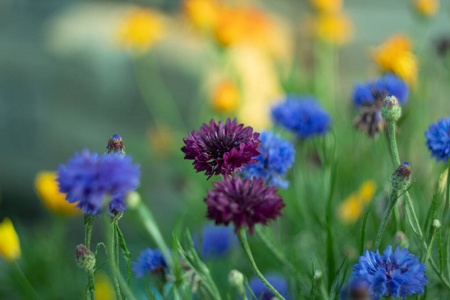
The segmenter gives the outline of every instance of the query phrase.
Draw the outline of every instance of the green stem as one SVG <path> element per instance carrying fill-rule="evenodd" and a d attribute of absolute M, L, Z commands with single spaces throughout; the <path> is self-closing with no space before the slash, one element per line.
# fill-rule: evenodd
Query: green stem
<path fill-rule="evenodd" d="M 448 163 L 447 174 L 447 178 L 446 191 L 446 195 L 445 199 L 446 199 L 444 210 L 444 221 L 446 221 L 449 207 L 450 197 L 450 162 Z"/>
<path fill-rule="evenodd" d="M 86 248 L 90 250 L 90 248 L 92 233 L 94 222 L 94 218 L 96 217 L 89 215 L 85 214 L 84 216 L 85 230 L 85 244 Z M 89 299 L 91 300 L 95 300 L 95 287 L 94 274 L 94 270 L 88 270 L 87 272 L 88 288 Z"/>
<path fill-rule="evenodd" d="M 35 300 L 41 299 L 41 298 L 31 284 L 28 279 L 23 272 L 19 265 L 17 261 L 15 261 L 10 264 L 12 265 L 17 276 L 18 281 L 22 286 L 24 292 L 29 296 L 26 297 L 31 297 L 28 299 L 37 299 Z"/>
<path fill-rule="evenodd" d="M 272 293 L 280 300 L 285 300 L 285 298 L 267 281 L 263 275 L 259 270 L 254 259 L 250 248 L 245 234 L 245 230 L 244 229 L 240 229 L 238 233 L 238 238 L 241 245 L 246 255 L 255 274 Z"/>
<path fill-rule="evenodd" d="M 382 236 L 391 213 L 397 201 L 397 192 L 395 189 L 391 194 L 389 201 L 379 228 L 378 231 L 374 245 L 374 250 L 378 249 L 381 241 Z"/>
<path fill-rule="evenodd" d="M 117 262 L 118 258 L 117 247 L 118 247 L 117 242 L 117 236 L 116 232 L 117 220 L 113 219 L 111 223 L 110 224 L 111 230 L 110 228 L 111 239 L 112 241 L 111 246 L 108 252 L 109 252 L 110 257 L 108 257 L 109 262 L 110 260 L 111 276 L 112 274 L 113 283 L 117 299 L 122 299 L 121 292 L 117 275 L 116 268 L 118 271 L 118 266 Z"/>
<path fill-rule="evenodd" d="M 400 165 L 400 161 L 396 139 L 395 126 L 395 122 L 388 121 L 388 128 L 391 151 L 394 162 L 394 167 L 396 168 Z M 415 229 L 418 233 L 421 237 L 423 235 L 420 224 L 419 222 L 408 191 L 405 191 L 405 197 L 407 206 L 411 214 L 416 227 Z"/>
<path fill-rule="evenodd" d="M 429 243 L 426 256 L 424 261 L 423 264 L 426 264 L 431 255 L 432 248 L 433 244 L 437 229 L 434 227 L 433 226 L 432 234 L 430 239 L 430 243 Z"/>

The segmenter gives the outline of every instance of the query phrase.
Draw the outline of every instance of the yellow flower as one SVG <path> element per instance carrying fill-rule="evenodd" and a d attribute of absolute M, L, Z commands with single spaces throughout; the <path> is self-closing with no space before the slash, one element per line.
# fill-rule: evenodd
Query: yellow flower
<path fill-rule="evenodd" d="M 186 13 L 188 17 L 195 27 L 201 30 L 209 30 L 213 28 L 217 22 L 220 8 L 218 2 L 214 0 L 186 0 L 184 3 L 184 8 Z"/>
<path fill-rule="evenodd" d="M 317 10 L 322 13 L 334 13 L 340 11 L 340 10 L 342 6 L 343 0 L 310 0 L 311 5 Z"/>
<path fill-rule="evenodd" d="M 61 215 L 71 215 L 81 213 L 81 209 L 75 208 L 75 204 L 70 203 L 65 200 L 65 194 L 60 193 L 58 189 L 58 184 L 56 181 L 56 172 L 50 172 L 44 171 L 38 173 L 35 180 L 35 186 L 36 192 L 44 205 L 52 212 Z"/>
<path fill-rule="evenodd" d="M 351 20 L 343 14 L 324 14 L 316 17 L 314 24 L 315 32 L 318 38 L 329 43 L 337 45 L 342 45 L 350 41 L 352 35 L 353 29 Z"/>
<path fill-rule="evenodd" d="M 109 278 L 105 273 L 101 272 L 96 272 L 95 277 L 95 296 L 97 300 L 111 300 L 116 299 L 114 291 L 114 289 Z"/>
<path fill-rule="evenodd" d="M 415 0 L 414 5 L 415 10 L 420 14 L 424 16 L 429 17 L 433 16 L 438 12 L 439 8 L 440 5 L 439 0 Z"/>
<path fill-rule="evenodd" d="M 399 35 L 395 35 L 387 40 L 384 44 L 375 49 L 373 55 L 373 59 L 378 66 L 384 71 L 393 72 L 410 84 L 414 84 L 417 80 L 417 74 L 418 70 L 417 59 L 411 51 L 411 47 L 409 39 L 407 36 Z"/>
<path fill-rule="evenodd" d="M 1 224 L 0 222 L 0 254 L 8 261 L 14 261 L 20 258 L 21 254 L 21 250 L 20 245 L 19 238 L 16 232 L 10 219 L 6 217 Z"/>
<path fill-rule="evenodd" d="M 220 112 L 230 112 L 234 111 L 239 101 L 239 91 L 237 87 L 233 82 L 229 81 L 222 81 L 215 89 L 212 98 L 212 105 L 214 109 Z"/>
<path fill-rule="evenodd" d="M 371 180 L 368 180 L 361 185 L 359 192 L 359 199 L 366 204 L 370 203 L 371 200 L 375 193 L 376 189 L 376 185 L 375 181 Z"/>
<path fill-rule="evenodd" d="M 174 148 L 174 134 L 173 130 L 169 127 L 164 125 L 159 125 L 161 126 L 156 126 L 148 129 L 147 134 L 148 139 L 151 148 L 155 155 L 159 158 L 165 158 L 169 157 L 170 153 Z"/>
<path fill-rule="evenodd" d="M 360 188 L 358 193 L 353 193 L 349 196 L 339 205 L 338 210 L 338 215 L 341 220 L 345 223 L 349 224 L 353 223 L 359 219 L 362 215 L 363 211 L 365 207 L 371 200 L 375 193 L 376 189 L 376 183 L 372 180 L 368 180 L 363 183 Z"/>
<path fill-rule="evenodd" d="M 155 43 L 161 39 L 163 30 L 163 26 L 162 17 L 157 12 L 150 9 L 142 9 L 134 9 L 127 14 L 121 22 L 117 31 L 117 40 L 121 47 L 135 49 L 141 51 L 148 51 Z"/>
<path fill-rule="evenodd" d="M 361 216 L 363 211 L 364 205 L 364 203 L 360 201 L 360 200 L 356 194 L 352 194 L 347 198 L 339 205 L 338 209 L 338 213 L 339 217 L 344 223 L 349 223 L 347 224 L 353 223 L 358 220 Z"/>

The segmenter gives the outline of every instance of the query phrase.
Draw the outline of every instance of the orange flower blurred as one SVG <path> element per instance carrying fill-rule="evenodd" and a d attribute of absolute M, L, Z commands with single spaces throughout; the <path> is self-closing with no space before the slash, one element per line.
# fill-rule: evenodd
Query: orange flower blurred
<path fill-rule="evenodd" d="M 214 91 L 212 98 L 212 105 L 214 109 L 220 112 L 231 112 L 235 110 L 237 105 L 239 101 L 239 91 L 237 86 L 232 82 L 226 80 L 217 85 Z"/>
<path fill-rule="evenodd" d="M 140 51 L 148 51 L 155 43 L 161 39 L 163 31 L 163 27 L 162 16 L 154 10 L 141 8 L 131 10 L 123 19 L 117 31 L 117 42 L 124 48 L 128 48 Z"/>
<path fill-rule="evenodd" d="M 75 204 L 70 203 L 65 200 L 65 194 L 60 193 L 58 189 L 58 184 L 56 181 L 57 176 L 55 172 L 50 172 L 44 171 L 38 173 L 35 180 L 35 186 L 36 192 L 44 205 L 52 212 L 56 214 L 66 216 L 76 214 L 80 214 L 82 210 L 75 208 Z"/>
<path fill-rule="evenodd" d="M 417 12 L 422 15 L 428 17 L 434 16 L 438 11 L 440 6 L 439 0 L 415 0 L 414 3 L 414 7 Z"/>
<path fill-rule="evenodd" d="M 395 35 L 387 40 L 384 44 L 376 48 L 373 54 L 373 59 L 378 66 L 384 71 L 393 72 L 410 84 L 413 84 L 417 81 L 418 65 L 416 56 L 411 51 L 411 46 L 409 38 L 403 35 Z"/>
<path fill-rule="evenodd" d="M 216 24 L 218 20 L 220 7 L 218 2 L 214 0 L 186 0 L 184 3 L 184 9 L 186 14 L 195 27 L 201 30 L 209 30 L 213 28 Z"/>

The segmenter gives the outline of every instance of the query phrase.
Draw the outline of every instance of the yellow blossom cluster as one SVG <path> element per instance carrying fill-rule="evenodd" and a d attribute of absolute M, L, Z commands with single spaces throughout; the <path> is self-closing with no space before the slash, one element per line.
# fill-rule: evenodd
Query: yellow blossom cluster
<path fill-rule="evenodd" d="M 6 260 L 10 262 L 14 261 L 20 258 L 21 254 L 21 250 L 20 245 L 19 238 L 10 219 L 6 217 L 0 224 L 0 255 Z"/>
<path fill-rule="evenodd" d="M 405 80 L 409 84 L 413 84 L 417 81 L 418 65 L 416 56 L 412 53 L 410 40 L 407 36 L 401 35 L 396 35 L 389 38 L 386 42 L 375 49 L 373 53 L 373 61 L 384 71 L 393 73 Z"/>
<path fill-rule="evenodd" d="M 341 221 L 348 224 L 351 224 L 355 222 L 362 216 L 364 209 L 374 196 L 376 189 L 376 183 L 372 180 L 368 180 L 361 185 L 359 191 L 351 194 L 339 205 L 338 210 L 338 215 Z"/>
<path fill-rule="evenodd" d="M 157 42 L 162 38 L 163 32 L 163 27 L 162 15 L 156 11 L 146 8 L 138 8 L 128 11 L 120 23 L 116 35 L 117 42 L 122 48 L 131 49 L 143 52 L 147 51 Z"/>
<path fill-rule="evenodd" d="M 316 36 L 321 40 L 331 44 L 339 46 L 348 43 L 352 36 L 353 28 L 351 20 L 342 11 L 343 0 L 310 0 L 311 5 L 317 12 L 313 19 L 313 29 Z"/>
<path fill-rule="evenodd" d="M 427 17 L 431 17 L 435 15 L 436 15 L 439 10 L 440 4 L 439 0 L 415 0 L 414 3 L 414 9 L 421 15 Z"/>

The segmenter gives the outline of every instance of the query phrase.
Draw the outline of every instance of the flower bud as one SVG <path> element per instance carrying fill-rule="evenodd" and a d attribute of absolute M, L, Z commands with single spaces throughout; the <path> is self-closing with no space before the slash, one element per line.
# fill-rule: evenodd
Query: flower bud
<path fill-rule="evenodd" d="M 233 271 L 230 271 L 228 279 L 229 283 L 231 286 L 239 288 L 239 287 L 243 286 L 244 281 L 244 277 L 242 273 L 236 270 L 231 270 Z"/>
<path fill-rule="evenodd" d="M 435 229 L 439 229 L 441 226 L 441 224 L 439 220 L 438 219 L 434 219 L 433 222 L 433 226 Z"/>
<path fill-rule="evenodd" d="M 123 155 L 125 155 L 125 147 L 124 147 L 122 139 L 120 135 L 114 134 L 109 140 L 106 148 L 108 154 L 113 153 L 119 153 Z"/>
<path fill-rule="evenodd" d="M 126 203 L 129 208 L 130 209 L 132 210 L 137 208 L 141 201 L 141 199 L 140 194 L 135 191 L 129 192 L 126 198 Z"/>
<path fill-rule="evenodd" d="M 395 170 L 390 179 L 392 185 L 395 190 L 402 190 L 406 188 L 410 183 L 410 173 L 411 175 L 410 167 L 409 163 L 405 162 L 404 162 Z"/>
<path fill-rule="evenodd" d="M 394 238 L 394 242 L 401 248 L 408 248 L 409 246 L 409 241 L 408 241 L 406 236 L 404 232 L 400 231 L 399 231 L 395 233 Z"/>
<path fill-rule="evenodd" d="M 387 96 L 383 101 L 382 103 L 381 112 L 383 119 L 389 122 L 395 122 L 400 118 L 401 114 L 401 107 L 396 97 L 394 96 Z"/>
<path fill-rule="evenodd" d="M 83 269 L 87 271 L 93 270 L 95 266 L 96 262 L 95 256 L 85 245 L 81 244 L 76 247 L 76 261 L 78 266 Z"/>

